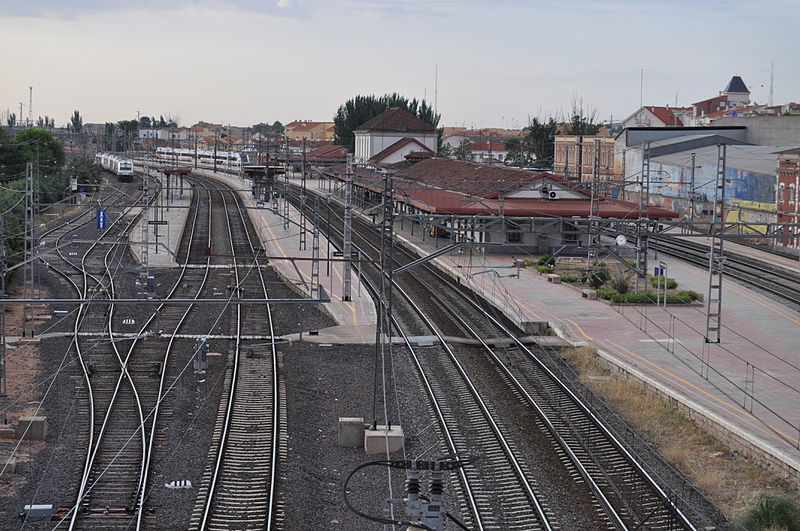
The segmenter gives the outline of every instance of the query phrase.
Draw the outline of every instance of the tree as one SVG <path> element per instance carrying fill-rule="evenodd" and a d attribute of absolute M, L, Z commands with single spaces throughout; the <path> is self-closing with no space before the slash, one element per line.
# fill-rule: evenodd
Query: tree
<path fill-rule="evenodd" d="M 88 158 L 75 158 L 68 166 L 66 172 L 68 176 L 77 178 L 78 183 L 82 185 L 95 185 L 101 183 L 101 167 Z"/>
<path fill-rule="evenodd" d="M 124 138 L 126 149 L 130 147 L 131 143 L 130 138 L 138 129 L 139 121 L 135 120 L 123 120 L 118 122 L 117 125 Z"/>
<path fill-rule="evenodd" d="M 83 127 L 83 123 L 82 118 L 78 110 L 75 110 L 73 114 L 70 119 L 70 125 L 69 127 L 71 131 L 77 133 L 81 132 Z"/>
<path fill-rule="evenodd" d="M 14 113 L 10 113 L 7 118 L 7 125 L 10 127 L 14 127 L 16 124 L 16 114 Z"/>
<path fill-rule="evenodd" d="M 283 124 L 279 121 L 274 121 L 271 127 L 272 131 L 279 134 L 283 134 L 285 129 Z"/>
<path fill-rule="evenodd" d="M 424 100 L 420 102 L 416 99 L 409 100 L 396 92 L 379 97 L 373 95 L 365 96 L 359 95 L 347 101 L 339 107 L 334 117 L 335 131 L 335 143 L 347 147 L 349 151 L 354 151 L 355 145 L 355 139 L 353 131 L 361 125 L 391 108 L 398 107 L 403 109 L 425 122 L 436 128 L 441 116 L 433 112 L 433 108 Z M 441 140 L 441 130 L 439 136 Z"/>
<path fill-rule="evenodd" d="M 55 127 L 54 119 L 52 119 L 47 116 L 46 115 L 43 119 L 40 115 L 37 120 L 36 125 L 39 128 L 51 129 Z"/>
<path fill-rule="evenodd" d="M 534 155 L 536 165 L 540 167 L 549 167 L 553 165 L 554 151 L 554 138 L 558 130 L 558 125 L 554 118 L 550 117 L 547 121 L 541 121 L 537 118 L 533 118 L 528 127 L 525 128 L 526 134 L 521 141 L 525 145 L 524 149 L 528 151 Z"/>
<path fill-rule="evenodd" d="M 150 118 L 146 116 L 142 116 L 139 120 L 139 124 L 140 128 L 145 129 L 150 129 L 151 127 L 151 122 Z"/>
<path fill-rule="evenodd" d="M 600 128 L 600 124 L 595 123 L 597 113 L 596 109 L 584 109 L 583 101 L 573 97 L 571 117 L 569 122 L 564 130 L 564 135 L 596 135 Z"/>
<path fill-rule="evenodd" d="M 524 142 L 518 137 L 512 137 L 504 141 L 504 146 L 507 152 L 505 162 L 510 165 L 521 167 L 529 166 L 532 162 L 534 158 L 534 154 L 530 149 L 531 144 L 528 142 Z"/>
<path fill-rule="evenodd" d="M 63 147 L 47 130 L 33 128 L 20 131 L 16 136 L 15 141 L 16 147 L 22 159 L 22 164 L 13 168 L 10 172 L 20 175 L 24 175 L 26 162 L 33 162 L 40 174 L 53 176 L 62 167 L 65 157 Z"/>
<path fill-rule="evenodd" d="M 456 160 L 467 161 L 473 161 L 473 156 L 472 151 L 470 146 L 471 142 L 468 138 L 462 139 L 457 147 L 453 149 L 453 156 Z"/>

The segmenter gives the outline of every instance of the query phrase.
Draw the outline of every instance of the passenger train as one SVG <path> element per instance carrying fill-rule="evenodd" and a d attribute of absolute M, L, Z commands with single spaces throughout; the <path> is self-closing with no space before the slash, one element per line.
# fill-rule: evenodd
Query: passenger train
<path fill-rule="evenodd" d="M 159 147 L 156 150 L 157 159 L 168 163 L 170 162 L 176 165 L 195 165 L 195 155 L 197 158 L 197 166 L 204 167 L 213 167 L 215 163 L 215 156 L 217 166 L 222 168 L 238 170 L 250 162 L 249 157 L 246 153 L 223 151 L 217 151 L 216 153 L 212 150 L 198 150 L 183 148 Z"/>
<path fill-rule="evenodd" d="M 103 152 L 95 154 L 95 162 L 101 166 L 106 170 L 116 174 L 122 182 L 130 182 L 134 174 L 133 167 L 133 161 L 124 157 L 110 153 L 101 153 Z"/>

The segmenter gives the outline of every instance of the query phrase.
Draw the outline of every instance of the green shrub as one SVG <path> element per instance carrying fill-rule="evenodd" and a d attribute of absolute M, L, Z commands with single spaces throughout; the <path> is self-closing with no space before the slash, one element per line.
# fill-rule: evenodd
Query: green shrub
<path fill-rule="evenodd" d="M 630 284 L 633 277 L 633 272 L 625 270 L 627 271 L 619 271 L 612 276 L 610 283 L 610 287 L 614 289 L 618 292 L 623 294 L 628 292 L 630 288 Z"/>
<path fill-rule="evenodd" d="M 552 266 L 555 264 L 555 260 L 550 253 L 546 253 L 538 260 L 537 265 L 542 266 Z"/>
<path fill-rule="evenodd" d="M 654 288 L 658 288 L 659 278 L 662 288 L 665 280 L 663 275 L 659 275 L 657 276 L 649 276 L 650 285 Z M 666 279 L 668 289 L 675 289 L 678 284 L 676 280 L 671 278 Z"/>
<path fill-rule="evenodd" d="M 580 280 L 578 276 L 576 275 L 571 275 L 567 274 L 569 275 L 561 275 L 561 281 L 567 283 L 574 283 L 579 281 Z"/>
<path fill-rule="evenodd" d="M 613 289 L 597 289 L 596 292 L 597 296 L 602 299 L 606 300 L 610 300 L 614 295 L 618 295 L 617 291 Z"/>
<path fill-rule="evenodd" d="M 551 266 L 543 265 L 538 265 L 537 264 L 536 269 L 539 273 L 550 273 L 554 270 Z"/>
<path fill-rule="evenodd" d="M 676 293 L 676 295 L 681 296 L 687 297 L 691 303 L 692 302 L 699 300 L 701 298 L 700 294 L 694 291 L 690 290 L 681 290 Z"/>
<path fill-rule="evenodd" d="M 533 261 L 528 259 L 524 259 L 522 262 L 522 267 L 527 268 L 527 267 L 531 267 L 533 265 Z"/>
<path fill-rule="evenodd" d="M 584 273 L 585 274 L 581 277 L 581 281 L 587 284 L 592 288 L 597 289 L 603 286 L 611 278 L 605 263 L 601 263 L 595 262 L 590 270 Z"/>
<path fill-rule="evenodd" d="M 744 528 L 755 531 L 775 529 L 784 529 L 790 531 L 800 531 L 800 503 L 797 499 L 781 496 L 766 495 L 759 498 L 745 513 L 739 522 Z"/>
<path fill-rule="evenodd" d="M 657 300 L 656 294 L 651 292 L 643 293 L 620 293 L 614 289 L 597 289 L 596 291 L 598 298 L 608 300 L 613 303 L 624 304 L 655 304 Z M 695 292 L 687 290 L 673 294 L 667 295 L 667 304 L 687 304 L 697 300 L 700 296 Z"/>

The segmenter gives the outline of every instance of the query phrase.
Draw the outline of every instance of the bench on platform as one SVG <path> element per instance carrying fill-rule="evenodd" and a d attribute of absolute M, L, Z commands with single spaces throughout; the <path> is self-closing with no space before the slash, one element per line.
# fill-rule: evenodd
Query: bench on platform
<path fill-rule="evenodd" d="M 552 283 L 557 284 L 561 283 L 561 279 L 560 275 L 550 273 L 552 274 L 547 274 L 547 281 Z"/>

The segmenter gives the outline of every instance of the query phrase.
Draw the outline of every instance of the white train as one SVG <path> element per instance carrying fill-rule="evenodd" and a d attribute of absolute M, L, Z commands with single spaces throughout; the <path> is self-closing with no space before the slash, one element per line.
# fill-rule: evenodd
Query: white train
<path fill-rule="evenodd" d="M 239 170 L 243 166 L 249 163 L 249 156 L 245 153 L 225 151 L 217 151 L 216 153 L 212 150 L 197 150 L 185 148 L 157 147 L 156 152 L 157 159 L 169 163 L 177 165 L 195 165 L 195 155 L 197 158 L 197 165 L 203 167 L 213 167 L 216 159 L 216 165 L 224 169 L 232 169 Z"/>
<path fill-rule="evenodd" d="M 134 173 L 132 160 L 110 153 L 101 153 L 103 152 L 95 154 L 95 162 L 101 166 L 106 170 L 111 172 L 119 176 L 121 181 L 130 181 Z"/>

